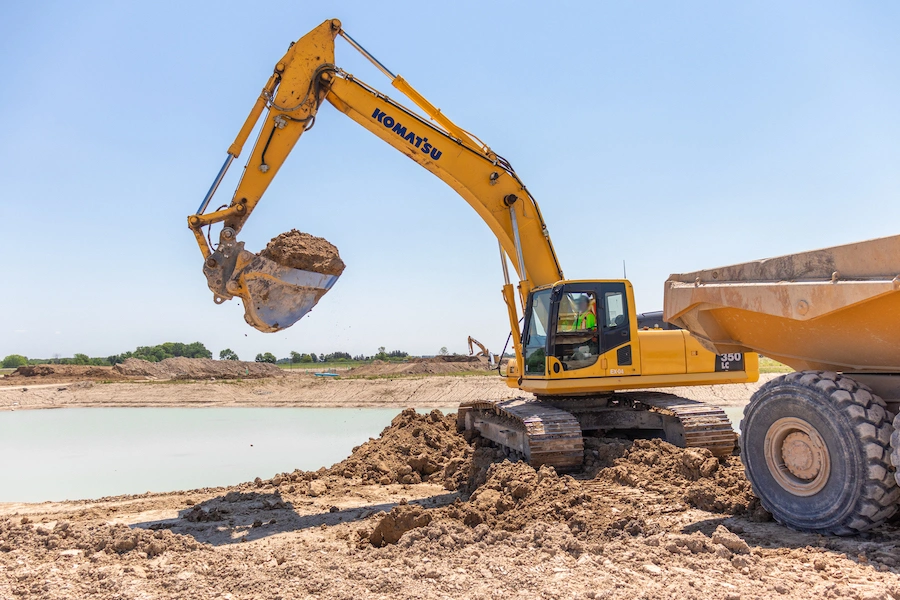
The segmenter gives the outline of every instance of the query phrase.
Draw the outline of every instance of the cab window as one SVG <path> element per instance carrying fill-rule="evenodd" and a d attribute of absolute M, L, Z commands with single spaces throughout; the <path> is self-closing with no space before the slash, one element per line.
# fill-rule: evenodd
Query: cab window
<path fill-rule="evenodd" d="M 551 290 L 532 293 L 531 297 L 530 310 L 527 326 L 524 345 L 525 355 L 525 373 L 533 375 L 545 375 L 547 331 L 549 324 L 551 300 Z"/>
<path fill-rule="evenodd" d="M 615 327 L 623 325 L 626 319 L 626 314 L 622 292 L 617 291 L 615 292 L 609 292 L 605 293 L 605 309 L 604 313 L 606 322 L 604 327 Z"/>
<path fill-rule="evenodd" d="M 599 357 L 599 344 L 597 314 L 597 295 L 593 292 L 573 292 L 561 294 L 559 299 L 555 335 L 554 354 L 560 361 L 566 370 L 580 369 L 593 365 Z"/>

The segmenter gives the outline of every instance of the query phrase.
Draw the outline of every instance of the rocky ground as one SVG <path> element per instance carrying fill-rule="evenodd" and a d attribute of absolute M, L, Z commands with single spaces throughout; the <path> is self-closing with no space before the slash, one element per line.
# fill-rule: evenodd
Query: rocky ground
<path fill-rule="evenodd" d="M 780 598 L 859 598 L 893 600 L 900 598 L 900 529 L 890 524 L 854 538 L 830 538 L 794 532 L 772 522 L 751 493 L 738 457 L 716 459 L 704 451 L 678 449 L 659 441 L 588 440 L 584 471 L 569 476 L 508 461 L 502 452 L 478 438 L 468 440 L 456 433 L 454 417 L 405 411 L 378 438 L 360 446 L 346 460 L 321 471 L 284 473 L 231 487 L 61 503 L 0 505 L 0 598 L 266 598 L 695 598 L 699 599 Z"/>

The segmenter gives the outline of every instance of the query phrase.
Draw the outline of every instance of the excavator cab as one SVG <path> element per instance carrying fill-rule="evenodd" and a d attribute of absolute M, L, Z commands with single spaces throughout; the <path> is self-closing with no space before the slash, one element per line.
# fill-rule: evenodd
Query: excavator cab
<path fill-rule="evenodd" d="M 612 281 L 604 282 L 585 281 L 564 283 L 552 287 L 533 291 L 529 299 L 525 317 L 523 343 L 525 377 L 554 377 L 570 371 L 581 371 L 587 376 L 602 375 L 594 372 L 602 354 L 618 349 L 617 364 L 629 363 L 631 334 L 626 286 L 624 282 Z"/>

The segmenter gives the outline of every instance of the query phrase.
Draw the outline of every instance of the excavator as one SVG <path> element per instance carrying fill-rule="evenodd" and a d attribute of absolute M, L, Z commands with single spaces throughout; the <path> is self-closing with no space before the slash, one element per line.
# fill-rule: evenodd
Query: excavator
<path fill-rule="evenodd" d="M 204 259 L 203 270 L 216 304 L 240 297 L 248 324 L 266 333 L 285 329 L 303 317 L 336 282 L 337 276 L 292 268 L 246 250 L 236 237 L 300 137 L 312 128 L 324 101 L 446 183 L 470 205 L 498 239 L 503 282 L 501 295 L 506 307 L 514 356 L 503 375 L 510 387 L 534 395 L 505 401 L 470 401 L 458 407 L 459 428 L 476 432 L 535 466 L 548 465 L 565 472 L 582 466 L 585 436 L 660 437 L 680 447 L 705 448 L 719 457 L 733 453 L 737 437 L 723 410 L 657 390 L 661 388 L 757 382 L 760 351 L 801 370 L 763 386 L 748 407 L 742 427 L 744 468 L 767 509 L 782 523 L 808 531 L 843 534 L 869 529 L 895 512 L 900 494 L 889 458 L 892 411 L 900 407 L 899 309 L 900 237 L 876 250 L 899 270 L 885 277 L 853 249 L 672 276 L 666 287 L 666 313 L 637 314 L 633 286 L 625 279 L 566 279 L 537 202 L 506 159 L 457 124 L 348 35 L 338 20 L 327 20 L 294 43 L 276 65 L 201 204 L 187 219 Z M 338 36 L 369 60 L 421 114 L 335 65 L 335 43 Z M 206 211 L 227 170 L 258 124 L 260 131 L 231 201 L 211 213 Z M 857 331 L 868 332 L 877 343 L 845 344 Z M 877 299 L 855 312 L 845 307 L 867 300 L 866 293 Z M 214 247 L 209 229 L 220 222 L 223 226 Z M 887 405 L 869 385 L 897 400 Z M 823 339 L 839 350 L 829 353 Z"/>
<path fill-rule="evenodd" d="M 632 285 L 625 279 L 566 280 L 538 205 L 509 162 L 475 136 L 458 126 L 400 76 L 395 75 L 344 31 L 339 20 L 328 20 L 297 41 L 278 62 L 227 154 L 226 160 L 196 213 L 187 218 L 204 258 L 204 273 L 216 304 L 237 297 L 242 298 L 247 323 L 264 332 L 278 331 L 294 324 L 335 284 L 336 276 L 291 268 L 245 250 L 237 235 L 301 135 L 311 128 L 324 101 L 448 184 L 478 213 L 499 241 L 503 278 L 502 297 L 507 309 L 515 357 L 505 374 L 508 386 L 536 395 L 536 399 L 472 402 L 459 406 L 459 427 L 474 430 L 536 466 L 547 465 L 563 470 L 579 469 L 583 461 L 585 432 L 613 435 L 660 436 L 677 445 L 706 448 L 717 455 L 731 454 L 737 440 L 729 419 L 722 409 L 648 389 L 681 386 L 754 382 L 758 379 L 758 359 L 755 353 L 714 354 L 683 330 L 641 329 Z M 335 65 L 335 41 L 338 35 L 369 60 L 428 118 L 420 115 Z M 227 169 L 261 119 L 260 132 L 230 203 L 212 212 L 205 212 Z M 217 223 L 224 224 L 215 249 L 203 229 Z M 511 261 L 519 282 L 514 288 L 507 264 Z M 524 327 L 519 330 L 519 308 L 524 309 Z"/>
<path fill-rule="evenodd" d="M 470 356 L 482 356 L 488 358 L 490 366 L 493 368 L 499 364 L 500 356 L 490 353 L 486 346 L 471 336 L 468 336 L 467 342 Z M 474 349 L 476 346 L 480 350 L 476 353 Z"/>

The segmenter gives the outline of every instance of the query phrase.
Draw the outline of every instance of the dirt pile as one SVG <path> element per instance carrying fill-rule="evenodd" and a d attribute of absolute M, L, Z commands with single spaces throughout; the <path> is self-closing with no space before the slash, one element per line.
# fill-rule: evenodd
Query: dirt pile
<path fill-rule="evenodd" d="M 468 371 L 484 371 L 487 375 L 491 370 L 488 359 L 484 357 L 464 356 L 440 356 L 427 358 L 412 358 L 404 362 L 391 362 L 376 360 L 369 364 L 354 368 L 348 372 L 347 376 L 376 377 L 398 375 L 422 375 L 456 373 Z"/>
<path fill-rule="evenodd" d="M 340 276 L 346 266 L 339 256 L 338 249 L 332 244 L 323 238 L 317 237 L 294 229 L 277 236 L 271 240 L 259 255 L 282 265 L 296 269 Z"/>
<path fill-rule="evenodd" d="M 660 440 L 637 440 L 622 449 L 623 456 L 614 460 L 612 466 L 598 471 L 597 477 L 623 485 L 682 499 L 691 506 L 712 512 L 731 514 L 746 514 L 756 519 L 767 521 L 770 517 L 753 494 L 739 457 L 735 456 L 716 458 L 706 449 L 688 448 L 679 448 Z"/>
<path fill-rule="evenodd" d="M 123 374 L 115 371 L 112 367 L 81 365 L 64 365 L 43 364 L 39 365 L 29 365 L 18 367 L 14 372 L 7 376 L 5 383 L 12 383 L 19 378 L 31 378 L 40 379 L 34 383 L 46 382 L 48 383 L 78 379 L 103 380 L 123 380 L 127 379 Z"/>
<path fill-rule="evenodd" d="M 164 380 L 221 379 L 251 379 L 273 377 L 281 377 L 285 375 L 282 369 L 273 364 L 239 361 L 186 358 L 182 357 L 174 357 L 155 363 L 138 359 L 131 358 L 115 366 L 114 370 L 119 374 L 131 377 L 141 377 Z"/>
<path fill-rule="evenodd" d="M 463 437 L 457 433 L 455 415 L 444 415 L 437 409 L 426 415 L 419 414 L 413 409 L 407 409 L 393 419 L 390 426 L 384 429 L 378 439 L 371 440 L 354 449 L 350 457 L 328 469 L 328 474 L 341 476 L 346 478 L 359 477 L 365 482 L 386 485 L 391 483 L 416 484 L 425 481 L 442 485 L 449 490 L 456 490 L 469 479 L 469 460 L 473 451 Z"/>

